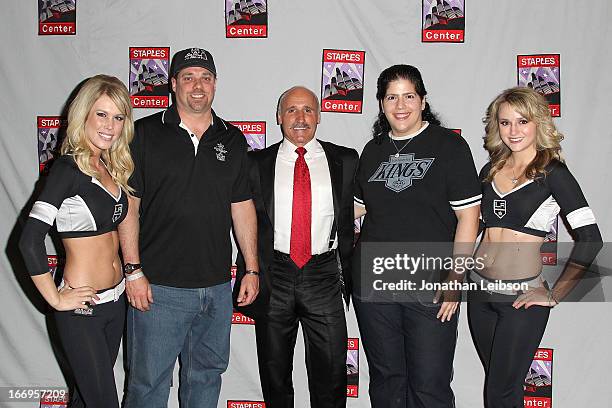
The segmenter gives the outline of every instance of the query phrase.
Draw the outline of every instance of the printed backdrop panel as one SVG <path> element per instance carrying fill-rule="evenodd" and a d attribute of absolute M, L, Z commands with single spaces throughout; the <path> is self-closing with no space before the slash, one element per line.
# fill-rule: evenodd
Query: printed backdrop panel
<path fill-rule="evenodd" d="M 518 83 L 519 86 L 531 88 L 544 95 L 549 103 L 549 108 L 553 117 L 561 117 L 561 90 L 560 67 L 560 54 L 544 54 L 542 55 L 517 55 Z"/>
<path fill-rule="evenodd" d="M 465 22 L 465 0 L 422 0 L 422 42 L 464 42 Z"/>
<path fill-rule="evenodd" d="M 276 120 L 276 104 L 281 93 L 293 85 L 305 85 L 322 98 L 322 111 L 317 137 L 361 150 L 371 137 L 371 128 L 379 110 L 376 98 L 377 78 L 382 69 L 397 63 L 413 64 L 421 70 L 428 94 L 426 99 L 448 128 L 458 128 L 470 146 L 478 171 L 488 158 L 482 147 L 483 117 L 487 106 L 501 90 L 515 85 L 531 86 L 545 94 L 554 114 L 564 112 L 553 120 L 566 137 L 561 144 L 570 169 L 579 181 L 607 241 L 612 230 L 611 194 L 604 181 L 611 180 L 612 130 L 610 126 L 612 79 L 602 70 L 612 64 L 609 42 L 610 7 L 607 0 L 564 2 L 545 0 L 526 2 L 494 2 L 489 0 L 347 1 L 186 0 L 164 4 L 147 0 L 117 1 L 38 0 L 34 2 L 4 1 L 0 15 L 0 76 L 4 87 L 0 105 L 0 183 L 3 192 L 0 196 L 0 304 L 2 308 L 0 346 L 0 387 L 33 385 L 63 387 L 66 383 L 48 336 L 47 323 L 15 246 L 20 230 L 19 215 L 31 197 L 42 163 L 52 156 L 62 122 L 36 123 L 37 117 L 56 118 L 66 114 L 65 105 L 73 89 L 85 78 L 102 72 L 120 78 L 140 103 L 134 114 L 137 119 L 158 111 L 171 102 L 168 92 L 168 63 L 174 51 L 199 46 L 212 51 L 218 73 L 213 109 L 224 119 L 249 123 L 243 129 L 255 149 L 282 139 Z M 612 329 L 601 317 L 612 314 L 611 303 L 563 304 L 552 311 L 542 344 L 555 350 L 554 407 L 608 406 L 612 396 L 608 373 L 612 358 L 606 352 Z M 243 407 L 261 407 L 254 328 L 248 320 L 235 317 L 232 334 L 230 366 L 224 376 L 218 407 L 226 408 L 229 400 Z M 458 408 L 482 407 L 483 370 L 471 340 L 465 310 L 461 309 L 453 384 Z M 361 341 L 358 350 L 347 349 L 347 371 L 352 385 L 358 382 L 358 397 L 348 399 L 348 408 L 368 407 L 368 367 Z M 302 337 L 298 335 L 294 364 L 295 407 L 309 406 Z M 352 304 L 347 313 L 348 337 L 360 338 Z M 124 379 L 122 352 L 115 368 L 118 395 L 122 396 Z M 178 371 L 176 367 L 168 406 L 178 408 Z M 571 240 L 561 220 L 556 230 L 558 243 Z M 3 407 L 28 407 L 25 403 L 0 402 Z M 58 253 L 51 241 L 47 242 L 47 254 Z M 251 124 L 266 123 L 264 143 L 261 130 Z M 563 87 L 559 76 L 561 56 L 563 63 Z M 354 375 L 353 362 L 358 362 L 358 374 Z M 130 48 L 143 51 L 130 55 Z"/>

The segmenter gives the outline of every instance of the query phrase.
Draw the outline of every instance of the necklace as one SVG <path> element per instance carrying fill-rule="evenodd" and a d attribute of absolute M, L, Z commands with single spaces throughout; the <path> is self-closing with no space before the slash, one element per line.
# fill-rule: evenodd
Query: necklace
<path fill-rule="evenodd" d="M 398 158 L 400 157 L 400 153 L 414 138 L 415 137 L 411 137 L 401 148 L 402 149 L 398 149 L 396 144 L 393 138 L 390 135 L 390 139 L 393 145 L 396 150 L 396 155 L 395 153 L 394 157 Z"/>
<path fill-rule="evenodd" d="M 515 175 L 514 168 L 514 162 L 511 169 L 513 177 L 512 178 L 506 177 L 509 178 L 513 185 L 516 185 L 521 177 L 522 177 L 524 170 L 520 173 L 518 177 Z"/>

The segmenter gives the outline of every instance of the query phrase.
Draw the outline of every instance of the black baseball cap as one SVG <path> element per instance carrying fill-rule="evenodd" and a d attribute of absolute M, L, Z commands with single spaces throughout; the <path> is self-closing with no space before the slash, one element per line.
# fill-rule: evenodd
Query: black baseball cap
<path fill-rule="evenodd" d="M 183 69 L 189 67 L 201 67 L 206 69 L 212 73 L 216 77 L 217 75 L 213 57 L 207 50 L 200 48 L 187 48 L 189 49 L 182 50 L 175 53 L 172 59 L 170 71 L 170 77 L 173 78 Z"/>

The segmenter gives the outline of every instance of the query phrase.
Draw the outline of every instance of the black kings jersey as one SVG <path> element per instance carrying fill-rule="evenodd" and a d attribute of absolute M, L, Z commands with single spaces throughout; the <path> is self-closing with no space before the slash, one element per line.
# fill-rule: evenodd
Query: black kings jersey
<path fill-rule="evenodd" d="M 33 206 L 25 226 L 19 243 L 27 269 L 31 275 L 38 275 L 48 272 L 47 258 L 44 240 L 47 233 L 55 222 L 60 238 L 73 238 L 97 236 L 116 230 L 118 225 L 126 217 L 128 209 L 128 202 L 127 195 L 119 187 L 117 197 L 109 191 L 96 179 L 81 172 L 72 156 L 63 155 L 55 160 L 43 189 Z"/>
<path fill-rule="evenodd" d="M 109 191 L 95 178 L 82 173 L 71 155 L 63 155 L 56 160 L 51 169 L 45 187 L 34 204 L 29 216 L 52 226 L 55 221 L 60 238 L 86 237 L 99 235 L 116 230 L 118 225 L 127 215 L 128 200 L 126 195 L 119 187 L 117 197 Z"/>
<path fill-rule="evenodd" d="M 457 221 L 454 211 L 480 204 L 481 195 L 480 185 L 469 146 L 463 138 L 450 130 L 430 124 L 408 142 L 404 140 L 395 140 L 395 146 L 388 136 L 380 145 L 372 140 L 365 146 L 361 156 L 356 185 L 355 203 L 366 207 L 367 212 L 359 240 L 375 242 L 453 242 Z"/>
<path fill-rule="evenodd" d="M 594 215 L 587 202 L 577 182 L 565 164 L 555 160 L 546 167 L 547 174 L 529 180 L 519 185 L 507 192 L 502 192 L 497 189 L 494 182 L 484 181 L 490 170 L 490 163 L 486 164 L 480 172 L 483 193 L 482 206 L 482 217 L 486 228 L 498 227 L 506 228 L 541 237 L 545 237 L 550 230 L 557 216 L 560 212 L 567 220 L 573 230 L 596 223 Z"/>

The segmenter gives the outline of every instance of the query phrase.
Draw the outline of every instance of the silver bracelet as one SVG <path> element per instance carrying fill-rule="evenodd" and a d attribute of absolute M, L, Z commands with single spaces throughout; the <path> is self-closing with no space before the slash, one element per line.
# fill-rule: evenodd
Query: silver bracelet
<path fill-rule="evenodd" d="M 126 274 L 125 277 L 126 281 L 130 282 L 138 279 L 144 276 L 144 275 L 143 271 L 139 271 L 139 272 L 131 274 Z"/>

